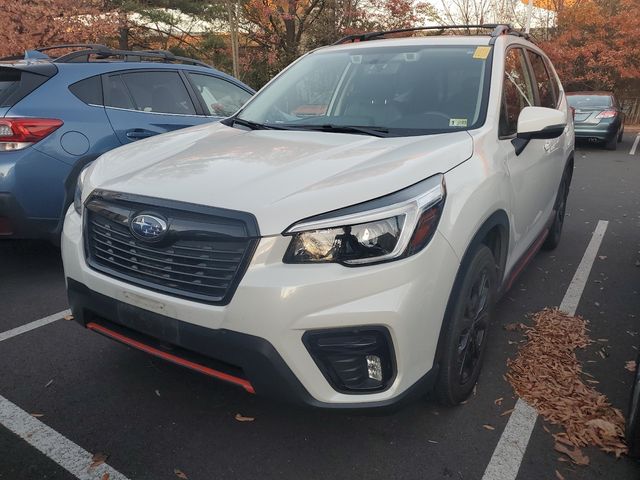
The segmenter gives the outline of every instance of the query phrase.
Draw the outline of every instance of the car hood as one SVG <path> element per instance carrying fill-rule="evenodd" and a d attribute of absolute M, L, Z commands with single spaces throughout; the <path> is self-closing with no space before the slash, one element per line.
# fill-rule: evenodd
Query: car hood
<path fill-rule="evenodd" d="M 473 141 L 467 132 L 395 138 L 382 138 L 362 135 L 320 132 L 264 130 L 247 131 L 220 124 L 208 124 L 166 134 L 116 149 L 102 156 L 92 167 L 85 180 L 85 194 L 95 188 L 249 212 L 256 216 L 262 236 L 278 234 L 295 222 L 308 217 L 376 198 L 399 190 L 437 173 L 443 173 L 472 156 Z"/>

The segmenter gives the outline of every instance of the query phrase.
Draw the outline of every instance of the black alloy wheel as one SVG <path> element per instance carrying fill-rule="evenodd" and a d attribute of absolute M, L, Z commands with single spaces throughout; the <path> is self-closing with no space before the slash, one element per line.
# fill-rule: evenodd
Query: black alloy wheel
<path fill-rule="evenodd" d="M 496 299 L 497 285 L 497 269 L 494 257 L 490 249 L 484 245 L 480 245 L 472 254 L 462 275 L 461 281 L 456 282 L 443 327 L 446 330 L 442 339 L 439 374 L 436 386 L 436 394 L 439 401 L 446 405 L 456 405 L 465 400 L 472 392 L 479 376 L 486 349 L 491 316 Z"/>
<path fill-rule="evenodd" d="M 556 248 L 560 241 L 566 213 L 567 200 L 570 186 L 570 175 L 566 170 L 561 181 L 561 183 L 556 200 L 554 219 L 549 229 L 548 235 L 542 246 L 543 250 L 552 250 Z"/>

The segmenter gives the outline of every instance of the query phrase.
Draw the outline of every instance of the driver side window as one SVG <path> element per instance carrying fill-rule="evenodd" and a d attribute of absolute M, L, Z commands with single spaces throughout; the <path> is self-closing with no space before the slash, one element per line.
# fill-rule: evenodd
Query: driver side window
<path fill-rule="evenodd" d="M 506 137 L 514 135 L 517 130 L 517 122 L 520 113 L 525 107 L 535 105 L 532 84 L 530 76 L 527 67 L 525 55 L 522 49 L 518 48 L 513 48 L 508 51 L 505 58 L 505 67 L 503 83 L 501 110 L 499 125 L 499 137 Z"/>

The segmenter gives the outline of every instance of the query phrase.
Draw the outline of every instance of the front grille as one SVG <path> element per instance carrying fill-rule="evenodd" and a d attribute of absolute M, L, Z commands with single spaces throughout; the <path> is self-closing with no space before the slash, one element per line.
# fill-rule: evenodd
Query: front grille
<path fill-rule="evenodd" d="M 132 284 L 180 297 L 213 304 L 225 304 L 229 302 L 248 264 L 258 239 L 257 225 L 254 218 L 249 214 L 143 197 L 101 191 L 93 194 L 86 204 L 85 215 L 85 242 L 87 262 L 94 269 Z M 166 234 L 158 241 L 142 240 L 134 236 L 129 226 L 132 219 L 139 214 L 159 216 L 165 219 L 168 227 Z"/>

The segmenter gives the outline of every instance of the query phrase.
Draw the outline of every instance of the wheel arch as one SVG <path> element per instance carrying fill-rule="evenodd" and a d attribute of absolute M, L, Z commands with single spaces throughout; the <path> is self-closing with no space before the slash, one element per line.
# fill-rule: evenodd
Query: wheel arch
<path fill-rule="evenodd" d="M 509 244 L 509 219 L 505 210 L 499 209 L 490 215 L 479 227 L 466 248 L 458 269 L 448 300 L 439 335 L 434 364 L 439 364 L 441 360 L 443 344 L 447 331 L 446 326 L 454 308 L 455 300 L 462 286 L 464 275 L 475 252 L 480 245 L 485 245 L 491 250 L 496 261 L 498 284 L 498 292 L 500 292 L 504 277 Z"/>

